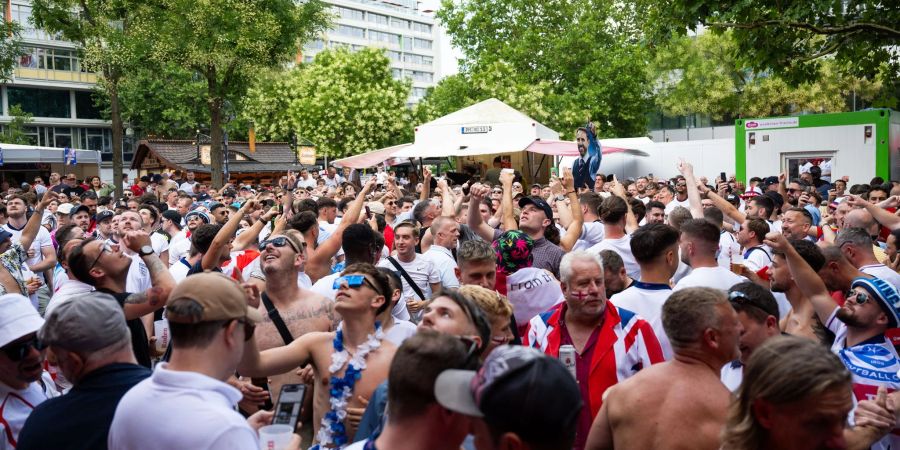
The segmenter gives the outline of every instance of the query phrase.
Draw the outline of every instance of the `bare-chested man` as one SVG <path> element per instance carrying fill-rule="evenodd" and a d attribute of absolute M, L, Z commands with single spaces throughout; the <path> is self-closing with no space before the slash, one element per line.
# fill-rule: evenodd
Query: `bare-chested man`
<path fill-rule="evenodd" d="M 347 401 L 347 408 L 359 408 L 364 406 L 360 398 L 370 398 L 374 389 L 386 379 L 391 361 L 396 350 L 395 346 L 376 332 L 376 317 L 388 307 L 391 290 L 387 277 L 370 264 L 361 263 L 351 265 L 346 268 L 343 276 L 336 281 L 340 286 L 335 298 L 334 311 L 342 316 L 342 344 L 352 359 L 371 338 L 378 342 L 377 347 L 365 356 L 365 368 L 353 386 L 351 395 Z M 251 376 L 268 376 L 288 372 L 308 363 L 312 365 L 316 377 L 314 426 L 320 427 L 323 415 L 330 410 L 330 384 L 332 376 L 343 377 L 347 369 L 346 362 L 331 373 L 332 356 L 337 352 L 334 345 L 336 332 L 310 332 L 295 339 L 290 345 L 273 348 L 261 353 L 254 339 L 249 341 L 239 368 L 240 373 Z M 345 419 L 346 435 L 352 438 L 356 430 L 354 425 Z"/>
<path fill-rule="evenodd" d="M 772 291 L 784 293 L 791 306 L 790 312 L 783 317 L 780 323 L 780 330 L 788 334 L 830 344 L 832 339 L 829 339 L 824 327 L 817 317 L 811 302 L 801 291 L 795 282 L 788 267 L 784 254 L 773 250 L 773 260 L 768 270 Z M 801 240 L 789 240 L 791 244 L 811 267 L 817 272 L 825 265 L 825 258 L 819 248 L 812 242 Z"/>
<path fill-rule="evenodd" d="M 298 273 L 303 270 L 306 254 L 301 237 L 297 231 L 290 230 L 282 234 L 276 234 L 260 244 L 263 249 L 260 254 L 260 268 L 266 275 L 265 290 L 261 295 L 264 299 L 258 308 L 264 320 L 256 327 L 255 339 L 259 348 L 263 350 L 285 346 L 293 340 L 311 332 L 329 332 L 336 328 L 336 322 L 332 301 L 298 286 L 297 279 Z M 276 401 L 283 384 L 303 382 L 293 369 L 285 373 L 269 376 L 268 389 L 274 397 L 271 402 Z M 284 323 L 292 339 L 285 341 L 286 336 L 282 336 L 272 319 L 274 313 L 265 302 L 269 301 Z M 312 396 L 307 396 L 306 409 L 311 405 Z"/>
<path fill-rule="evenodd" d="M 664 304 L 662 312 L 663 326 L 673 347 L 674 360 L 648 367 L 610 389 L 588 437 L 586 449 L 650 449 L 718 449 L 721 445 L 720 437 L 726 418 L 731 395 L 719 378 L 721 367 L 739 356 L 739 338 L 743 327 L 723 291 L 709 288 L 687 288 L 676 292 Z"/>

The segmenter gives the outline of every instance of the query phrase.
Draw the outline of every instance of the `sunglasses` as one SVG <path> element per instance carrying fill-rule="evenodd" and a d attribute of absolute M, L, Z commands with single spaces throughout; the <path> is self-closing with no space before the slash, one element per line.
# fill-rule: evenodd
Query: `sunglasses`
<path fill-rule="evenodd" d="M 847 292 L 846 297 L 847 300 L 854 296 L 856 296 L 855 300 L 857 304 L 862 305 L 866 303 L 870 300 L 870 296 L 864 292 L 860 292 L 852 289 Z"/>
<path fill-rule="evenodd" d="M 493 192 L 491 193 L 502 193 L 502 190 L 496 189 L 491 191 Z"/>
<path fill-rule="evenodd" d="M 101 244 L 101 251 L 90 266 L 89 271 L 93 269 L 96 265 L 103 254 L 108 252 L 111 253 L 113 252 L 113 245 L 106 241 L 102 241 Z"/>
<path fill-rule="evenodd" d="M 334 280 L 332 289 L 338 290 L 345 282 L 349 288 L 357 290 L 364 284 L 368 286 L 380 295 L 382 294 L 379 289 L 375 287 L 373 283 L 367 279 L 364 275 L 344 275 Z"/>
<path fill-rule="evenodd" d="M 245 319 L 234 319 L 239 323 L 243 325 L 244 329 L 245 337 L 245 341 L 249 341 L 253 336 L 255 330 L 255 326 Z M 226 321 L 223 325 L 223 328 L 228 326 L 230 323 L 230 321 Z"/>
<path fill-rule="evenodd" d="M 290 246 L 296 253 L 302 253 L 299 249 L 295 247 L 295 245 L 292 241 L 287 238 L 283 236 L 281 236 L 271 239 L 265 240 L 259 244 L 259 250 L 264 251 L 266 247 L 270 244 L 274 247 L 278 248 L 282 248 L 286 246 Z"/>
<path fill-rule="evenodd" d="M 35 336 L 24 342 L 9 344 L 1 349 L 11 361 L 16 362 L 20 361 L 27 356 L 32 348 L 40 352 L 47 347 Z"/>

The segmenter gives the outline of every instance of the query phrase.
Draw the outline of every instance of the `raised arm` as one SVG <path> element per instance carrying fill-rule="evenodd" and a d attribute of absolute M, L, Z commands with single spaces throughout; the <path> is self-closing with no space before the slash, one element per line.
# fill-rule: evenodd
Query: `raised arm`
<path fill-rule="evenodd" d="M 456 210 L 454 202 L 454 195 L 449 185 L 445 179 L 438 180 L 438 186 L 441 190 L 441 216 L 455 217 L 456 213 Z"/>
<path fill-rule="evenodd" d="M 560 247 L 566 252 L 571 251 L 575 244 L 582 234 L 583 228 L 583 216 L 577 193 L 574 188 L 574 181 L 571 170 L 567 168 L 564 173 L 562 182 L 569 204 L 567 208 L 559 208 L 564 202 L 557 202 L 558 211 L 568 210 L 573 219 L 567 228 L 565 233 L 560 240 Z"/>
<path fill-rule="evenodd" d="M 627 208 L 625 228 L 627 233 L 632 233 L 639 227 L 624 187 L 613 174 L 613 181 L 609 183 L 610 185 L 610 191 L 616 196 L 624 200 Z"/>
<path fill-rule="evenodd" d="M 265 226 L 274 216 L 278 214 L 278 207 L 272 207 L 269 211 L 265 212 L 258 220 L 239 236 L 234 239 L 232 246 L 234 251 L 241 251 L 250 247 L 257 239 L 262 230 Z"/>
<path fill-rule="evenodd" d="M 823 324 L 827 322 L 837 305 L 829 293 L 824 283 L 818 275 L 806 262 L 782 234 L 775 232 L 769 232 L 763 242 L 775 251 L 784 254 L 791 274 L 801 291 L 811 302 L 817 315 Z"/>
<path fill-rule="evenodd" d="M 304 334 L 287 345 L 273 348 L 260 353 L 255 339 L 250 339 L 246 341 L 242 358 L 237 369 L 242 376 L 253 377 L 265 377 L 285 373 L 301 367 L 312 361 L 312 350 L 316 344 L 323 341 L 327 342 L 332 335 L 331 333 L 312 332 Z"/>
<path fill-rule="evenodd" d="M 244 203 L 240 209 L 230 217 L 228 221 L 218 232 L 211 243 L 209 248 L 202 258 L 201 265 L 204 270 L 211 270 L 218 267 L 220 254 L 222 248 L 229 243 L 234 236 L 245 214 L 255 209 L 258 203 L 254 198 Z"/>
<path fill-rule="evenodd" d="M 341 249 L 343 231 L 352 224 L 357 223 L 366 200 L 366 197 L 374 188 L 376 182 L 375 177 L 370 177 L 362 188 L 359 194 L 349 206 L 337 229 L 309 255 L 309 260 L 307 261 L 305 271 L 313 282 L 329 274 L 331 269 L 330 263 L 331 259 Z"/>
<path fill-rule="evenodd" d="M 484 200 L 485 196 L 491 192 L 491 188 L 481 184 L 474 184 L 470 189 L 470 196 L 468 210 L 468 215 L 467 224 L 475 233 L 487 242 L 493 242 L 494 229 L 484 222 L 480 210 L 480 205 Z"/>
<path fill-rule="evenodd" d="M 502 188 L 501 208 L 502 212 L 502 223 L 504 230 L 513 230 L 518 228 L 518 225 L 515 219 L 512 197 L 512 187 L 515 177 L 515 173 L 503 172 L 501 171 L 499 178 Z"/>
<path fill-rule="evenodd" d="M 40 201 L 36 206 L 34 211 L 23 230 L 19 240 L 20 245 L 27 251 L 35 240 L 40 229 L 44 211 L 49 204 L 56 198 L 56 194 L 48 189 Z M 47 267 L 31 269 L 37 272 L 46 269 Z M 53 258 L 55 266 L 55 255 Z"/>
<path fill-rule="evenodd" d="M 733 220 L 740 224 L 747 220 L 746 215 L 740 211 L 730 203 L 715 192 L 714 192 L 704 185 L 697 185 L 697 189 L 713 202 L 714 205 L 723 212 L 725 216 L 729 217 Z"/>
<path fill-rule="evenodd" d="M 154 312 L 163 307 L 176 284 L 171 274 L 156 254 L 152 253 L 141 257 L 149 272 L 152 287 L 144 292 L 134 293 L 125 299 L 124 312 L 127 319 L 137 318 Z M 121 240 L 124 246 L 137 253 L 143 246 L 150 246 L 150 238 L 148 234 L 142 231 L 132 231 L 126 233 Z"/>
<path fill-rule="evenodd" d="M 885 209 L 880 205 L 884 204 L 887 205 L 900 203 L 900 196 L 892 196 L 885 201 L 877 205 L 869 202 L 856 195 L 849 195 L 847 200 L 851 206 L 865 208 L 879 224 L 892 230 L 900 228 L 900 216 L 896 216 Z"/>
<path fill-rule="evenodd" d="M 684 176 L 687 187 L 688 200 L 692 217 L 696 219 L 701 219 L 704 217 L 702 208 L 700 195 L 697 181 L 694 174 L 692 165 L 683 159 L 676 165 L 680 173 Z"/>
<path fill-rule="evenodd" d="M 430 194 L 430 183 L 432 176 L 431 172 L 429 168 L 423 166 L 423 178 L 422 189 L 420 193 L 419 201 L 424 201 L 428 199 Z"/>

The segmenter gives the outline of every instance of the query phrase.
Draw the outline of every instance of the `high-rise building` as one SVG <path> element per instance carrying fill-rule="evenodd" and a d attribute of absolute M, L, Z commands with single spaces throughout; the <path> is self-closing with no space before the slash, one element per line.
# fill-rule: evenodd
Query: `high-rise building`
<path fill-rule="evenodd" d="M 371 46 L 384 48 L 390 61 L 394 79 L 409 78 L 412 82 L 410 103 L 418 102 L 425 94 L 427 88 L 435 85 L 440 77 L 438 32 L 433 17 L 420 12 L 417 0 L 325 0 L 330 6 L 335 18 L 333 28 L 305 46 L 302 54 L 304 62 L 310 62 L 316 54 L 326 48 L 345 47 L 356 50 Z"/>
<path fill-rule="evenodd" d="M 2 97 L 2 115 L 0 123 L 7 124 L 11 119 L 10 108 L 17 104 L 25 113 L 32 114 L 33 120 L 26 130 L 34 146 L 67 147 L 101 151 L 104 169 L 111 167 L 112 155 L 111 128 L 108 121 L 103 120 L 93 97 L 99 76 L 86 70 L 79 58 L 76 45 L 40 29 L 36 29 L 30 20 L 32 9 L 30 0 L 13 0 L 5 2 L 4 9 L 9 8 L 6 18 L 18 23 L 22 29 L 21 33 L 23 52 L 18 59 L 9 81 L 0 86 Z M 132 157 L 131 145 L 126 141 L 125 150 L 126 168 Z"/>

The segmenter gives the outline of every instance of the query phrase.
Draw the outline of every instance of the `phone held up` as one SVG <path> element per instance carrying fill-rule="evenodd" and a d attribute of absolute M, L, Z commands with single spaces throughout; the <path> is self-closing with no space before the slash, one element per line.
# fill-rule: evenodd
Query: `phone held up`
<path fill-rule="evenodd" d="M 280 424 L 289 425 L 292 429 L 296 429 L 298 419 L 303 404 L 307 386 L 304 384 L 287 384 L 282 385 L 278 400 L 274 410 L 275 414 L 273 419 L 272 424 Z"/>

